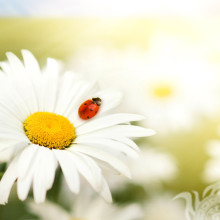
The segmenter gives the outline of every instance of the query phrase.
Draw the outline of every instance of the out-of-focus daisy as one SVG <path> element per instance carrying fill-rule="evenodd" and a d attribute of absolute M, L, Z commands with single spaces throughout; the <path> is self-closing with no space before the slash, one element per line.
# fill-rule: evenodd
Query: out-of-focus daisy
<path fill-rule="evenodd" d="M 132 161 L 129 162 L 129 165 L 134 182 L 141 184 L 154 183 L 162 181 L 168 181 L 174 177 L 176 173 L 177 170 L 176 165 L 174 158 L 170 155 L 169 154 L 160 152 L 154 149 L 141 148 L 141 153 L 139 158 L 136 162 Z M 141 169 L 141 167 L 143 168 L 145 169 Z"/>
<path fill-rule="evenodd" d="M 186 207 L 185 211 L 186 219 L 189 220 L 216 220 L 220 219 L 220 213 L 219 209 L 220 203 L 220 194 L 219 192 L 220 188 L 220 184 L 219 182 L 217 183 L 209 186 L 204 190 L 201 200 L 197 191 L 193 191 L 193 193 L 185 192 L 181 193 L 174 198 L 177 199 L 182 198 L 186 200 Z M 193 199 L 193 195 L 194 197 L 194 202 Z"/>
<path fill-rule="evenodd" d="M 142 186 L 146 186 L 148 189 L 149 185 L 153 186 L 151 187 L 160 186 L 162 182 L 167 182 L 173 179 L 177 173 L 177 169 L 176 162 L 172 156 L 171 155 L 152 148 L 147 148 L 143 147 L 142 146 L 140 155 L 138 159 L 134 161 L 129 159 L 126 160 L 126 164 L 127 164 L 131 172 L 133 178 L 129 181 L 129 182 L 142 185 Z M 113 178 L 112 174 L 108 179 L 109 180 L 110 188 L 115 189 L 117 190 L 125 185 L 125 182 L 128 182 L 123 176 Z"/>
<path fill-rule="evenodd" d="M 210 158 L 206 163 L 204 171 L 202 175 L 202 179 L 203 178 L 205 182 L 210 183 L 217 181 L 220 179 L 220 140 L 213 140 L 209 142 L 206 148 L 207 150 L 208 155 L 209 153 Z M 219 136 L 220 134 L 220 128 L 219 130 Z"/>
<path fill-rule="evenodd" d="M 125 206 L 118 206 L 111 204 L 106 203 L 102 200 L 98 198 L 79 196 L 79 198 L 74 202 L 70 212 L 68 212 L 59 206 L 51 202 L 47 201 L 41 204 L 37 204 L 32 202 L 29 203 L 30 211 L 39 216 L 41 220 L 77 220 L 81 219 L 86 220 L 104 220 L 102 219 L 109 220 L 138 220 L 142 217 L 142 213 L 141 208 L 137 204 L 133 204 Z"/>
<path fill-rule="evenodd" d="M 211 116 L 219 106 L 216 90 L 216 70 L 209 62 L 194 50 L 188 46 L 184 39 L 177 40 L 171 36 L 154 37 L 150 44 L 150 48 L 147 52 L 140 49 L 129 49 L 122 51 L 111 48 L 92 48 L 79 52 L 71 62 L 71 65 L 78 71 L 85 73 L 91 77 L 97 76 L 104 87 L 113 81 L 115 86 L 119 86 L 126 94 L 124 109 L 131 109 L 136 112 L 149 116 L 146 121 L 150 125 L 157 130 L 164 131 L 171 129 L 184 128 L 189 128 L 198 117 L 199 113 Z"/>
<path fill-rule="evenodd" d="M 161 196 L 156 196 L 151 199 L 147 201 L 144 207 L 144 215 L 143 220 L 185 220 L 184 213 L 184 207 L 177 201 L 173 201 L 171 196 L 169 195 L 159 195 Z"/>
<path fill-rule="evenodd" d="M 86 82 L 78 79 L 76 74 L 69 72 L 60 74 L 56 60 L 48 59 L 46 67 L 42 72 L 37 62 L 31 53 L 27 51 L 22 51 L 24 64 L 13 53 L 7 53 L 8 61 L 0 64 L 2 68 L 0 75 L 0 119 L 1 123 L 0 127 L 1 133 L 0 150 L 11 149 L 11 161 L 0 183 L 0 203 L 3 204 L 7 202 L 11 188 L 16 180 L 18 197 L 22 200 L 26 199 L 31 186 L 33 184 L 33 194 L 36 202 L 44 202 L 47 190 L 52 187 L 56 169 L 58 164 L 61 168 L 66 181 L 71 191 L 75 193 L 79 192 L 80 185 L 79 174 L 83 176 L 95 190 L 101 194 L 106 200 L 111 201 L 111 194 L 102 173 L 100 166 L 105 166 L 118 172 L 126 176 L 130 177 L 129 170 L 120 159 L 121 156 L 128 156 L 133 158 L 137 156 L 138 146 L 128 137 L 139 137 L 153 135 L 154 131 L 136 126 L 129 125 L 128 122 L 142 120 L 144 117 L 133 114 L 108 114 L 108 112 L 119 104 L 121 99 L 121 93 L 108 90 L 98 91 L 97 85 L 93 82 Z M 78 109 L 81 103 L 93 97 L 98 97 L 103 101 L 99 111 L 95 117 L 88 120 L 81 120 L 78 114 Z"/>

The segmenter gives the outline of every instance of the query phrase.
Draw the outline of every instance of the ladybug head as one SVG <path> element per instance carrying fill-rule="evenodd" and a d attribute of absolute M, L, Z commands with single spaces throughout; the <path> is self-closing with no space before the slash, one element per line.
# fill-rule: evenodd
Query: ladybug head
<path fill-rule="evenodd" d="M 92 101 L 99 106 L 101 105 L 101 100 L 98 96 L 97 98 L 92 98 Z"/>

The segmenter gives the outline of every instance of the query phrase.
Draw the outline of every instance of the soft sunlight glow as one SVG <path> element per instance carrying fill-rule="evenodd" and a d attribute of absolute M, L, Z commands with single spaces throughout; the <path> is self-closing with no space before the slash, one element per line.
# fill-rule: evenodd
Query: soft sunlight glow
<path fill-rule="evenodd" d="M 9 15 L 37 15 L 76 16 L 138 16 L 142 15 L 149 16 L 167 15 L 186 16 L 191 16 L 217 13 L 220 9 L 220 3 L 216 0 L 204 1 L 206 0 L 188 0 L 184 1 L 166 0 L 167 1 L 159 0 L 152 1 L 146 0 L 118 0 L 106 1 L 96 0 L 92 1 L 86 0 L 62 0 L 49 0 L 45 1 L 41 0 L 37 1 L 24 1 L 18 4 L 17 1 L 13 0 L 14 1 L 5 1 L 1 6 L 0 2 L 0 14 Z"/>

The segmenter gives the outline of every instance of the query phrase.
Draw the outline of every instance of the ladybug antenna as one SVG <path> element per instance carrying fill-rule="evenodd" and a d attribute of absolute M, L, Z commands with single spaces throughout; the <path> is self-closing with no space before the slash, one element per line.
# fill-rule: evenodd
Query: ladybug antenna
<path fill-rule="evenodd" d="M 99 106 L 100 106 L 102 101 L 101 100 L 98 96 L 97 98 L 92 98 L 92 101 Z"/>

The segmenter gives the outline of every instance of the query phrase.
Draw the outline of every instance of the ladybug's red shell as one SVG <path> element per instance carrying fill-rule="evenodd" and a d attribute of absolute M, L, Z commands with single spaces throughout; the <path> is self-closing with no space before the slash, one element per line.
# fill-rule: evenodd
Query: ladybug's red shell
<path fill-rule="evenodd" d="M 87 100 L 81 104 L 78 110 L 79 117 L 84 120 L 87 120 L 94 117 L 98 112 L 100 107 L 99 107 L 101 104 L 101 99 L 99 98 L 94 98 L 91 100 Z"/>

